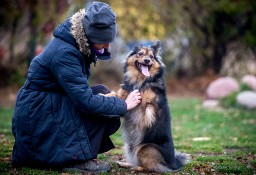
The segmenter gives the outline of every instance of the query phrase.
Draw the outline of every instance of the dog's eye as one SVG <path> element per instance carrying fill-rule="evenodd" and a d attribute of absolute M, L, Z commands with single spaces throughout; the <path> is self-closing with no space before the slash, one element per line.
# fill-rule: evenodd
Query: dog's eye
<path fill-rule="evenodd" d="M 154 57 L 154 55 L 150 55 L 150 58 L 153 59 Z"/>
<path fill-rule="evenodd" d="M 141 56 L 143 55 L 143 52 L 138 52 L 138 55 Z"/>

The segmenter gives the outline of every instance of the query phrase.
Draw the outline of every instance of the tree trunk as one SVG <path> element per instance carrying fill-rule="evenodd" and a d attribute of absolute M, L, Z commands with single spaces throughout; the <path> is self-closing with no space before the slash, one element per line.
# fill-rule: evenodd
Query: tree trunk
<path fill-rule="evenodd" d="M 29 20 L 30 30 L 30 37 L 28 45 L 29 50 L 28 61 L 28 68 L 30 64 L 30 63 L 35 55 L 36 48 L 37 42 L 37 38 L 36 25 L 36 21 L 35 21 L 37 16 L 36 7 L 36 6 L 38 2 L 38 0 L 33 0 L 35 1 L 31 1 L 30 8 L 31 11 Z"/>

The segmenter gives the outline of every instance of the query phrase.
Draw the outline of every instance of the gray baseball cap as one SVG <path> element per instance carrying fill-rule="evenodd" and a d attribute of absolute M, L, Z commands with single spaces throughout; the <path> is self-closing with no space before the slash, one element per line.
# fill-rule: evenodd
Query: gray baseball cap
<path fill-rule="evenodd" d="M 112 11 L 110 6 L 108 4 L 101 2 L 93 2 L 86 11 L 85 16 L 83 20 L 83 24 L 86 36 L 87 36 L 89 40 L 93 43 L 101 44 L 106 43 L 111 43 L 114 39 L 115 38 L 117 29 L 116 28 L 116 16 L 115 12 Z"/>

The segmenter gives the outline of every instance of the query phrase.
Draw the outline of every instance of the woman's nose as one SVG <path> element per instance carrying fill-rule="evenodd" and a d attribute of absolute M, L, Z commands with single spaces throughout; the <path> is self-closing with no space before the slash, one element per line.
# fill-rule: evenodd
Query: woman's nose
<path fill-rule="evenodd" d="M 109 44 L 104 44 L 103 48 L 108 49 L 109 48 Z"/>

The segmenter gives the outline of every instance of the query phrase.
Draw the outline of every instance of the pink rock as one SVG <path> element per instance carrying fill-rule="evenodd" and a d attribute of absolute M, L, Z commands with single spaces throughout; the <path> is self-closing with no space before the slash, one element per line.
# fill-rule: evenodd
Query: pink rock
<path fill-rule="evenodd" d="M 252 87 L 252 90 L 256 91 L 256 77 L 252 75 L 246 75 L 241 79 L 241 83 L 247 84 L 251 89 Z"/>
<path fill-rule="evenodd" d="M 237 103 L 250 109 L 256 109 L 256 92 L 252 91 L 245 91 L 240 93 L 239 93 L 236 98 L 237 102 Z"/>
<path fill-rule="evenodd" d="M 230 77 L 222 77 L 213 81 L 208 87 L 206 91 L 206 94 L 208 98 L 213 99 L 218 99 L 224 97 L 225 97 L 236 91 L 239 91 L 239 85 L 237 81 L 234 78 Z"/>

